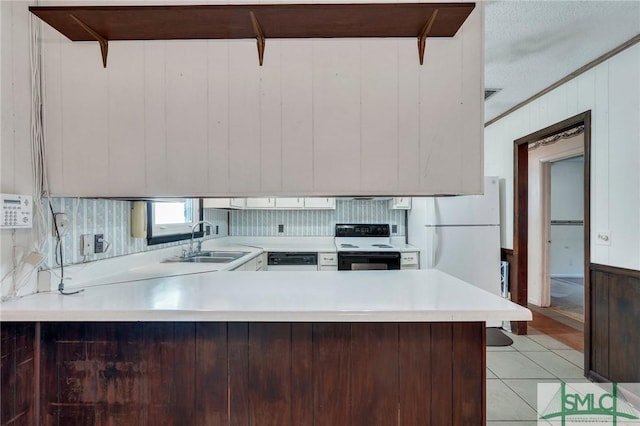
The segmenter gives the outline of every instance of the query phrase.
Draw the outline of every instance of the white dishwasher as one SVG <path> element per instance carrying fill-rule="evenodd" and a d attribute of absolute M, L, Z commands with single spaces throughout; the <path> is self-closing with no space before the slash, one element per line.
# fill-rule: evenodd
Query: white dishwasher
<path fill-rule="evenodd" d="M 268 260 L 267 271 L 318 271 L 317 260 L 317 252 L 268 252 Z"/>

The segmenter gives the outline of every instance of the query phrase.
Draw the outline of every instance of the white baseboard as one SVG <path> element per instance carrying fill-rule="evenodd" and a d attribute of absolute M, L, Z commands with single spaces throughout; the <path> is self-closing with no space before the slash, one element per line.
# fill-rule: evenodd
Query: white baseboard
<path fill-rule="evenodd" d="M 549 277 L 554 278 L 584 278 L 584 275 L 582 274 L 553 274 Z"/>

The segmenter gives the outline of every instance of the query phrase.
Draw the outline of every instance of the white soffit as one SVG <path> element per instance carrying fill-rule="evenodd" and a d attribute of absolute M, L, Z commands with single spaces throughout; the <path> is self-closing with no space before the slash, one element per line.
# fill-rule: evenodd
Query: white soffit
<path fill-rule="evenodd" d="M 485 87 L 503 89 L 485 102 L 485 121 L 489 121 L 602 55 L 612 50 L 640 33 L 640 0 L 618 1 L 556 1 L 511 0 L 507 1 L 486 1 L 485 6 Z"/>

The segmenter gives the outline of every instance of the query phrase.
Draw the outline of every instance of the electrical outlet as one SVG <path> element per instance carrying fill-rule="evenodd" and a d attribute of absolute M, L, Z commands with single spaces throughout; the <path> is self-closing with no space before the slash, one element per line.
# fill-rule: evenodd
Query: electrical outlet
<path fill-rule="evenodd" d="M 80 247 L 80 251 L 82 256 L 88 256 L 94 254 L 94 250 L 95 238 L 93 234 L 83 234 L 81 236 Z"/>
<path fill-rule="evenodd" d="M 217 225 L 215 225 L 215 234 L 218 235 L 219 233 L 219 226 Z"/>
<path fill-rule="evenodd" d="M 599 245 L 610 246 L 611 242 L 611 234 L 610 230 L 598 230 L 596 235 L 597 239 L 596 240 L 596 244 Z"/>
<path fill-rule="evenodd" d="M 211 226 L 207 225 L 205 227 L 205 235 L 211 235 Z"/>
<path fill-rule="evenodd" d="M 54 237 L 58 236 L 63 237 L 67 234 L 69 226 L 69 222 L 67 214 L 63 213 L 54 213 L 54 224 L 52 228 L 52 233 Z M 57 233 L 56 231 L 57 228 Z"/>
<path fill-rule="evenodd" d="M 94 253 L 98 254 L 99 253 L 104 253 L 104 235 L 102 234 L 95 234 L 94 241 Z"/>
<path fill-rule="evenodd" d="M 278 233 L 283 233 L 284 231 L 284 226 L 283 224 L 279 224 L 278 227 Z"/>
<path fill-rule="evenodd" d="M 391 227 L 391 231 L 393 234 L 397 234 L 398 230 L 398 225 L 396 224 L 392 224 Z"/>

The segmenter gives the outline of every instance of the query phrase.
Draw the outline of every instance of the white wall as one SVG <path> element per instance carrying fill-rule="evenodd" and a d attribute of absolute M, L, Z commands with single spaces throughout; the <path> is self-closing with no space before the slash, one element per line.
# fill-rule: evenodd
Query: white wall
<path fill-rule="evenodd" d="M 550 221 L 583 221 L 583 177 L 584 157 L 580 157 L 557 161 L 550 164 Z M 583 226 L 552 224 L 550 230 L 550 276 L 555 277 L 582 277 L 584 273 L 584 251 Z"/>
<path fill-rule="evenodd" d="M 0 1 L 0 13 L 1 31 L 0 38 L 1 84 L 0 88 L 2 108 L 1 114 L 0 153 L 1 168 L 0 173 L 0 189 L 1 193 L 20 194 L 33 194 L 30 133 L 31 95 L 29 47 L 29 16 L 27 12 L 28 3 L 21 1 Z M 35 239 L 33 230 L 15 230 L 1 229 L 0 234 L 0 277 L 7 277 L 2 283 L 0 292 L 4 297 L 11 288 L 12 274 L 10 273 L 26 253 L 34 248 Z M 33 278 L 24 290 L 28 292 L 35 288 L 35 273 Z"/>
<path fill-rule="evenodd" d="M 108 67 L 103 70 L 97 43 L 72 42 L 48 26 L 43 25 L 43 45 L 45 56 L 47 131 L 52 193 L 61 196 L 153 196 L 174 195 L 209 196 L 295 195 L 424 194 L 477 193 L 481 191 L 482 159 L 483 6 L 479 3 L 454 38 L 428 38 L 424 66 L 419 65 L 416 38 L 267 40 L 263 66 L 259 68 L 255 40 L 216 40 L 122 41 L 109 44 Z"/>
<path fill-rule="evenodd" d="M 502 235 L 502 247 L 513 248 L 513 142 L 517 139 L 587 110 L 592 110 L 591 207 L 591 262 L 640 270 L 640 45 L 636 44 L 583 74 L 489 126 L 485 130 L 485 174 L 504 177 L 504 204 L 501 211 Z M 610 246 L 599 244 L 595 233 L 600 230 L 609 230 L 611 234 Z"/>

